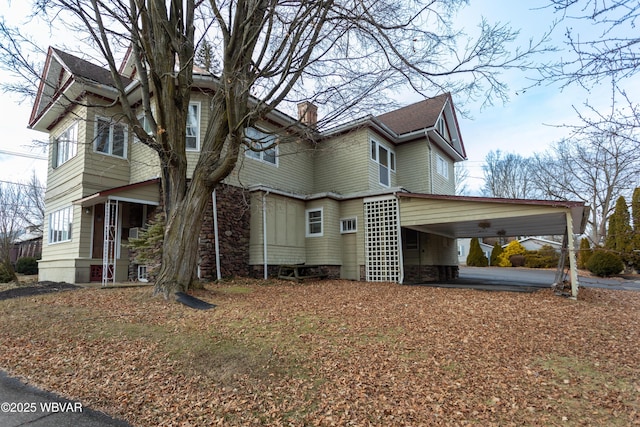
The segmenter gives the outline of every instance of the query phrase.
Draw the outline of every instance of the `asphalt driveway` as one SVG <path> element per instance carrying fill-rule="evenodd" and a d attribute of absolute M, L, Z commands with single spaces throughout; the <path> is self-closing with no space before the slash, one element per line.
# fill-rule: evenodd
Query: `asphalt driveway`
<path fill-rule="evenodd" d="M 544 288 L 550 288 L 554 281 L 556 271 L 547 269 L 513 268 L 487 267 L 472 267 L 460 266 L 459 279 L 443 282 L 427 283 L 427 285 L 446 287 L 468 288 L 484 290 L 495 290 L 529 292 Z M 579 283 L 582 287 L 640 291 L 640 275 L 609 278 L 603 278 L 579 275 Z"/>

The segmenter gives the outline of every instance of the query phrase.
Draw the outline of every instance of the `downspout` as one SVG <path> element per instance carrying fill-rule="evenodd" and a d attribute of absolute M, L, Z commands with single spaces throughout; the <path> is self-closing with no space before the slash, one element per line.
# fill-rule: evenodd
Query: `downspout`
<path fill-rule="evenodd" d="M 267 225 L 266 218 L 267 220 L 266 208 L 266 197 L 269 195 L 269 191 L 266 191 L 262 197 L 262 209 L 263 243 L 263 261 L 264 279 L 267 280 L 268 278 L 268 271 L 267 250 Z"/>
<path fill-rule="evenodd" d="M 215 258 L 216 264 L 216 276 L 218 281 L 222 280 L 221 279 L 220 262 L 219 239 L 218 225 L 217 210 L 217 206 L 216 189 L 212 193 L 213 218 L 214 226 L 214 240 L 216 259 Z"/>

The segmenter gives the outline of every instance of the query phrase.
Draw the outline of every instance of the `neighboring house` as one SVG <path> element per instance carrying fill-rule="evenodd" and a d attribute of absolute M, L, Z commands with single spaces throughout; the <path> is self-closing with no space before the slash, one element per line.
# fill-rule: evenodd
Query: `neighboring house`
<path fill-rule="evenodd" d="M 313 131 L 317 110 L 307 102 L 300 106 L 301 121 L 309 126 L 309 138 L 278 138 L 284 127 L 293 125 L 298 120 L 279 111 L 247 133 L 264 136 L 267 144 L 279 139 L 277 147 L 262 152 L 246 151 L 234 170 L 214 192 L 202 230 L 194 230 L 194 237 L 200 240 L 199 277 L 276 274 L 280 265 L 304 263 L 318 266 L 329 276 L 355 280 L 417 282 L 457 277 L 458 266 L 456 237 L 472 237 L 479 219 L 491 218 L 496 228 L 523 214 L 540 218 L 547 235 L 582 226 L 584 204 L 573 202 L 549 204 L 454 196 L 454 164 L 466 158 L 451 95 L 443 94 L 379 116 L 369 116 L 320 133 Z M 29 127 L 49 134 L 50 144 L 46 197 L 45 238 L 39 269 L 40 279 L 72 282 L 146 280 L 145 266 L 135 265 L 126 242 L 146 225 L 160 204 L 159 165 L 156 153 L 132 137 L 126 125 L 118 120 L 117 95 L 106 70 L 56 49 L 50 47 Z M 209 95 L 215 89 L 213 76 L 196 70 L 186 133 L 190 174 L 193 169 L 208 120 Z M 136 75 L 130 64 L 124 64 L 122 71 L 129 77 Z M 105 107 L 86 107 L 72 101 L 82 100 Z M 137 82 L 127 79 L 133 97 Z M 514 233 L 532 234 L 513 226 Z M 530 226 L 537 221 L 526 221 L 522 224 Z"/>
<path fill-rule="evenodd" d="M 14 240 L 10 252 L 10 257 L 11 263 L 15 264 L 18 259 L 26 257 L 40 258 L 42 249 L 43 233 L 30 227 L 28 229 Z"/>
<path fill-rule="evenodd" d="M 550 240 L 539 237 L 527 237 L 518 240 L 521 245 L 528 251 L 535 251 L 539 250 L 544 246 L 550 246 L 558 252 L 562 251 L 562 243 L 555 241 Z"/>

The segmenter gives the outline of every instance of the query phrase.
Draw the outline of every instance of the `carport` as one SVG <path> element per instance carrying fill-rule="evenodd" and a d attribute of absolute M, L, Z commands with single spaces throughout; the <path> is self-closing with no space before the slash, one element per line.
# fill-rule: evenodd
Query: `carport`
<path fill-rule="evenodd" d="M 586 226 L 589 209 L 584 202 L 492 198 L 463 196 L 405 193 L 396 193 L 399 199 L 400 225 L 417 231 L 452 238 L 470 238 L 559 235 L 566 236 L 564 249 L 568 250 L 570 267 L 571 293 L 573 297 L 577 297 L 578 287 L 578 277 L 575 246 L 573 235 L 583 233 Z M 562 268 L 563 256 L 561 258 L 560 271 Z"/>

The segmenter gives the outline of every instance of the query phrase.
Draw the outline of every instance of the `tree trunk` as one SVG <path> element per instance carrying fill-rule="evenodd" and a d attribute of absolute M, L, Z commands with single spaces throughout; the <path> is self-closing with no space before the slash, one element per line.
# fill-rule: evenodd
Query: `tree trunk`
<path fill-rule="evenodd" d="M 166 224 L 163 247 L 162 264 L 155 283 L 154 294 L 162 294 L 167 298 L 177 292 L 186 292 L 197 279 L 198 251 L 199 242 L 198 238 L 206 209 L 212 190 L 205 186 L 192 182 L 185 198 L 173 208 Z"/>

